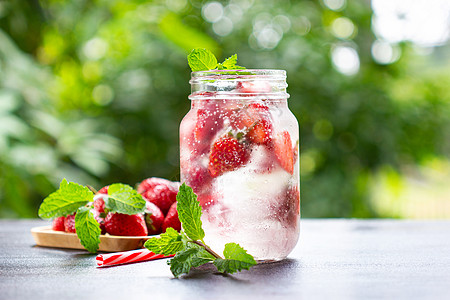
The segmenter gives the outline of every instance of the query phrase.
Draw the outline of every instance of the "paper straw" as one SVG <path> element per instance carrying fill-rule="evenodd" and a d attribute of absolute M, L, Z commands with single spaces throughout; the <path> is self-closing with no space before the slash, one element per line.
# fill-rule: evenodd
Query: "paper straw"
<path fill-rule="evenodd" d="M 152 252 L 147 249 L 139 249 L 137 250 L 121 252 L 106 254 L 101 254 L 97 255 L 96 260 L 98 266 L 100 267 L 117 265 L 122 264 L 147 261 L 161 258 L 172 257 L 173 255 L 166 256 L 162 254 L 156 254 Z"/>

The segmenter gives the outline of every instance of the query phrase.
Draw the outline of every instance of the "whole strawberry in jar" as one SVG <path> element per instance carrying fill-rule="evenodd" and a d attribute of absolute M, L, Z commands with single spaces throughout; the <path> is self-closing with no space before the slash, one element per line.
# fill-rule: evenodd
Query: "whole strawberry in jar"
<path fill-rule="evenodd" d="M 237 242 L 258 260 L 279 260 L 284 258 L 292 251 L 299 238 L 300 216 L 299 163 L 299 130 L 297 120 L 288 108 L 286 87 L 286 72 L 281 70 L 212 70 L 193 72 L 191 80 L 191 109 L 184 118 L 180 126 L 180 146 L 181 180 L 193 188 L 203 209 L 202 222 L 206 234 L 205 242 L 213 248 L 222 249 L 227 242 Z"/>

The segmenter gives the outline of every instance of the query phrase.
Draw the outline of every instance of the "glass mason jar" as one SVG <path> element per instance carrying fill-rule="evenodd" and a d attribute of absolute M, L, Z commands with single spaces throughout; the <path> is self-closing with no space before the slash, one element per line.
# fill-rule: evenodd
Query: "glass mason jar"
<path fill-rule="evenodd" d="M 288 108 L 286 88 L 286 72 L 282 70 L 214 70 L 193 72 L 191 80 L 191 108 L 180 124 L 180 154 L 181 180 L 193 188 L 203 209 L 202 222 L 205 233 L 205 241 L 213 250 L 222 251 L 226 243 L 234 242 L 239 244 L 258 260 L 277 260 L 284 259 L 296 245 L 299 235 L 300 211 L 299 172 L 299 129 L 297 120 Z"/>

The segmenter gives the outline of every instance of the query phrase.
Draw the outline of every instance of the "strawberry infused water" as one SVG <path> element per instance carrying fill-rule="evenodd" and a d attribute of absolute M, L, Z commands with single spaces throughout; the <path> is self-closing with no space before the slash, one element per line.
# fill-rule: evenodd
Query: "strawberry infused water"
<path fill-rule="evenodd" d="M 266 261 L 283 259 L 291 252 L 298 240 L 300 216 L 299 165 L 298 159 L 299 139 L 298 121 L 288 108 L 287 100 L 289 96 L 286 92 L 286 72 L 281 70 L 213 70 L 193 72 L 191 80 L 191 109 L 184 118 L 180 126 L 181 180 L 193 188 L 203 209 L 202 222 L 206 235 L 205 242 L 213 249 L 222 249 L 227 242 L 236 242 L 257 259 Z"/>

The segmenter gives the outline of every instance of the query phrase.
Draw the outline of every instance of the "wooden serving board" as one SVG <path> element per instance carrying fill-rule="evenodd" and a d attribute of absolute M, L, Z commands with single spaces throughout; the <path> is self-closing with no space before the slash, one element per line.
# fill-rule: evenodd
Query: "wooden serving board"
<path fill-rule="evenodd" d="M 55 231 L 51 229 L 51 226 L 32 227 L 31 231 L 33 238 L 38 246 L 62 248 L 79 249 L 85 249 L 81 244 L 76 234 L 74 233 L 68 233 L 60 231 Z M 100 240 L 99 251 L 108 252 L 118 252 L 138 249 L 143 247 L 145 241 L 154 236 L 114 236 L 106 234 L 108 235 L 101 235 Z"/>

